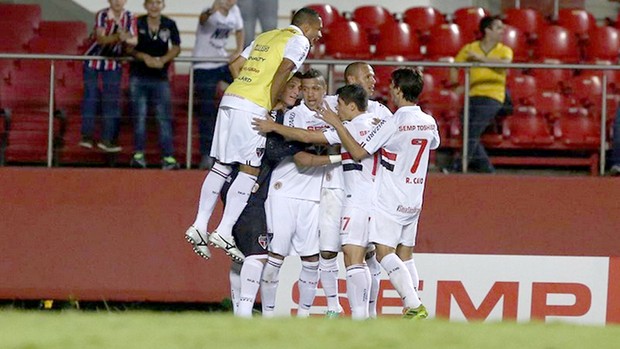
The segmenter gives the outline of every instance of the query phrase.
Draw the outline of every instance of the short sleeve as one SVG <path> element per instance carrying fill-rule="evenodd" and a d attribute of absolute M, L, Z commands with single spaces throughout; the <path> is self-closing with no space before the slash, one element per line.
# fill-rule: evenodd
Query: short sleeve
<path fill-rule="evenodd" d="M 176 46 L 180 46 L 181 44 L 181 40 L 177 25 L 176 26 L 176 22 L 172 20 L 170 20 L 171 40 L 172 44 Z"/>
<path fill-rule="evenodd" d="M 301 35 L 294 35 L 287 43 L 285 47 L 283 57 L 289 59 L 294 63 L 296 67 L 295 71 L 299 69 L 304 62 L 308 54 L 310 47 L 310 42 L 305 36 Z"/>
<path fill-rule="evenodd" d="M 323 134 L 326 139 L 330 145 L 339 144 L 341 144 L 341 141 L 338 135 L 336 130 L 333 128 L 329 128 L 324 130 L 323 129 Z"/>

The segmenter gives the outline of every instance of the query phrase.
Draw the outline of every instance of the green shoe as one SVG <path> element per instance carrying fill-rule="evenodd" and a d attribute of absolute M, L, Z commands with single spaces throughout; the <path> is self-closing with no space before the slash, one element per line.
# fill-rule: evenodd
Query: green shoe
<path fill-rule="evenodd" d="M 136 168 L 146 168 L 147 166 L 146 160 L 143 152 L 137 152 L 133 155 L 130 166 Z"/>
<path fill-rule="evenodd" d="M 341 313 L 337 311 L 332 310 L 328 310 L 325 314 L 325 318 L 330 319 L 335 319 L 340 317 Z"/>
<path fill-rule="evenodd" d="M 428 317 L 428 313 L 424 305 L 422 304 L 416 308 L 405 308 L 403 312 L 403 318 L 406 319 L 425 319 Z"/>
<path fill-rule="evenodd" d="M 174 170 L 179 168 L 179 166 L 176 160 L 173 156 L 167 156 L 162 159 L 162 169 L 165 170 Z"/>

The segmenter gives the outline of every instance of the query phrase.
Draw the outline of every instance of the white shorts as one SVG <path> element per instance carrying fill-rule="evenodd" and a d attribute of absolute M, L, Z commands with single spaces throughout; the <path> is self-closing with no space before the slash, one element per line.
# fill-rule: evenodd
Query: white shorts
<path fill-rule="evenodd" d="M 381 244 L 395 248 L 399 245 L 402 245 L 412 247 L 415 245 L 419 215 L 416 217 L 415 221 L 407 225 L 403 225 L 392 219 L 383 213 L 375 210 L 371 215 L 369 227 L 369 236 L 370 242 Z"/>
<path fill-rule="evenodd" d="M 254 117 L 265 118 L 265 115 L 254 114 L 250 112 L 224 107 L 219 107 L 218 112 L 210 155 L 219 161 L 226 164 L 238 163 L 258 167 L 261 165 L 261 161 L 265 151 L 266 137 L 252 128 L 252 122 Z"/>
<path fill-rule="evenodd" d="M 308 256 L 319 254 L 318 224 L 319 212 L 319 202 L 315 201 L 290 198 L 279 196 L 269 195 L 265 203 L 268 233 L 271 237 L 269 245 L 269 251 L 283 256 L 293 255 Z"/>
<path fill-rule="evenodd" d="M 322 188 L 321 192 L 319 221 L 319 246 L 321 251 L 339 252 L 341 249 L 340 228 L 341 224 L 341 215 L 345 194 L 343 189 L 333 188 Z"/>
<path fill-rule="evenodd" d="M 360 207 L 344 206 L 342 213 L 342 218 L 341 235 L 342 245 L 354 245 L 363 247 L 367 247 L 369 243 L 369 210 Z"/>

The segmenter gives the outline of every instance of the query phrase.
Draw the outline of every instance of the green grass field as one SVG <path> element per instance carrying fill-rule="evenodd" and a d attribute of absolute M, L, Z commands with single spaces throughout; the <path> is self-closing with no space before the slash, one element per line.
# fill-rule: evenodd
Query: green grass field
<path fill-rule="evenodd" d="M 527 348 L 561 349 L 572 348 L 618 348 L 620 344 L 620 326 L 581 326 L 564 324 L 468 323 L 445 322 L 437 320 L 409 321 L 396 318 L 386 318 L 372 321 L 356 322 L 346 319 L 327 320 L 322 318 L 300 319 L 291 318 L 271 319 L 239 319 L 227 314 L 188 312 L 94 312 L 72 311 L 53 312 L 2 310 L 0 314 L 0 349 L 35 349 L 42 348 L 67 349 L 126 348 L 137 349 L 214 348 L 270 348 L 341 348 L 413 348 L 417 349 L 468 348 L 520 349 Z"/>

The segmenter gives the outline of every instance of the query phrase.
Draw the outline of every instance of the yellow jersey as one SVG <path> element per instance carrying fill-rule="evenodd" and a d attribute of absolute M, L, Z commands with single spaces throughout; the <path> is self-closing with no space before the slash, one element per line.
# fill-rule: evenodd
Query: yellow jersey
<path fill-rule="evenodd" d="M 470 73 L 470 96 L 478 96 L 491 98 L 503 103 L 505 99 L 506 81 L 507 69 L 480 67 L 478 68 L 471 68 Z M 459 52 L 455 58 L 455 62 L 467 62 L 467 52 L 472 52 L 489 57 L 500 59 L 507 59 L 512 60 L 513 56 L 513 52 L 511 48 L 501 43 L 496 44 L 490 51 L 486 52 L 481 48 L 480 41 L 475 41 L 464 46 Z"/>

